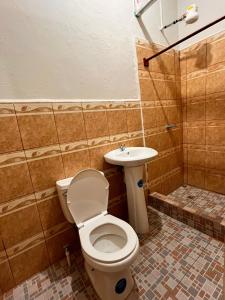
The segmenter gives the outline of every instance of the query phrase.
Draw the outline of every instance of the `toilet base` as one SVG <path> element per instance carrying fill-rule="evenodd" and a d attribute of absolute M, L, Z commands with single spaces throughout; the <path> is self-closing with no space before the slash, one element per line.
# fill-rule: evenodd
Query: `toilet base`
<path fill-rule="evenodd" d="M 132 276 L 131 273 L 130 268 L 128 268 L 119 272 L 103 272 L 93 268 L 85 261 L 85 268 L 88 274 L 92 284 L 95 290 L 99 297 L 103 300 L 119 300 L 124 299 L 129 295 L 132 290 L 134 285 L 134 281 Z"/>

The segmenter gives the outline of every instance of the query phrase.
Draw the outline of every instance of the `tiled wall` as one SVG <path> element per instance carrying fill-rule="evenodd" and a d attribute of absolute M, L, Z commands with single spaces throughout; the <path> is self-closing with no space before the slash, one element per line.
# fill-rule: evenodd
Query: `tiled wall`
<path fill-rule="evenodd" d="M 184 128 L 184 151 L 185 173 L 185 182 L 191 185 L 220 193 L 225 194 L 225 33 L 223 32 L 200 42 L 180 52 L 181 74 L 181 84 L 183 108 Z"/>
<path fill-rule="evenodd" d="M 127 212 L 125 188 L 121 168 L 111 166 L 104 162 L 103 156 L 107 151 L 117 148 L 122 143 L 129 145 L 143 145 L 143 139 L 140 106 L 140 102 L 109 102 L 99 103 L 56 103 L 52 104 L 48 103 L 41 104 L 37 103 L 29 104 L 0 104 L 0 289 L 4 291 L 46 267 L 63 256 L 64 252 L 63 246 L 67 244 L 73 245 L 73 248 L 79 247 L 79 240 L 75 226 L 70 225 L 65 219 L 60 208 L 55 186 L 56 181 L 73 175 L 81 169 L 91 167 L 104 171 L 110 183 L 110 196 L 109 211 L 119 217 L 127 219 Z"/>
<path fill-rule="evenodd" d="M 137 41 L 137 51 L 139 75 L 141 94 L 141 102 L 143 115 L 145 142 L 146 146 L 156 149 L 159 153 L 158 157 L 147 165 L 148 186 L 151 192 L 156 191 L 160 193 L 167 194 L 175 189 L 183 183 L 183 169 L 182 146 L 182 113 L 180 89 L 180 80 L 179 57 L 178 53 L 174 51 L 170 51 L 151 61 L 149 68 L 143 67 L 143 58 L 150 56 L 162 48 L 154 44 L 147 44 L 141 41 Z M 165 129 L 165 124 L 175 124 L 177 128 L 169 130 Z"/>

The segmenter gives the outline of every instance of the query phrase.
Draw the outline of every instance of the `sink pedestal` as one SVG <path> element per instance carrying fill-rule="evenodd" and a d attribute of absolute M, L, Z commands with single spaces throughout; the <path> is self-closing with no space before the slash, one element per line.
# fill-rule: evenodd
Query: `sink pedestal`
<path fill-rule="evenodd" d="M 128 205 L 129 221 L 130 225 L 134 228 L 137 233 L 147 233 L 149 230 L 149 226 L 146 206 L 143 186 L 144 184 L 143 180 L 143 176 L 144 166 L 130 167 L 124 167 L 125 179 L 127 194 Z"/>

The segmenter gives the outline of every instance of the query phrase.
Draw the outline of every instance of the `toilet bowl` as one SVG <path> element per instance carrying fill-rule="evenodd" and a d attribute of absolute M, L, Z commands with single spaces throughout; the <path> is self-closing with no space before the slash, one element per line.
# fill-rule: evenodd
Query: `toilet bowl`
<path fill-rule="evenodd" d="M 107 213 L 109 190 L 109 183 L 102 172 L 92 169 L 87 169 L 80 172 L 72 178 L 57 181 L 57 188 L 61 205 L 66 218 L 71 223 L 75 222 L 79 230 L 79 235 L 83 254 L 85 262 L 85 267 L 93 286 L 100 298 L 104 300 L 125 299 L 132 290 L 134 283 L 129 267 L 135 259 L 138 253 L 139 243 L 137 235 L 133 229 L 129 224 L 122 220 Z"/>

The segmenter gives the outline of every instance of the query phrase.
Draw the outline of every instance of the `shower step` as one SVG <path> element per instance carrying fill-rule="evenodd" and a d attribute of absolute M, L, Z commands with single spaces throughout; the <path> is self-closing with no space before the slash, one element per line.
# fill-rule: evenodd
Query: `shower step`
<path fill-rule="evenodd" d="M 225 219 L 221 217 L 215 216 L 211 216 L 207 215 L 203 212 L 196 211 L 194 208 L 188 207 L 181 201 L 183 200 L 178 198 L 170 195 L 166 196 L 156 192 L 149 194 L 148 204 L 154 208 L 168 215 L 173 218 L 186 224 L 214 238 L 220 241 L 224 242 L 225 232 Z"/>

